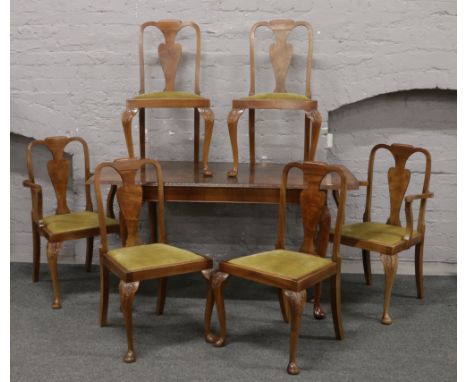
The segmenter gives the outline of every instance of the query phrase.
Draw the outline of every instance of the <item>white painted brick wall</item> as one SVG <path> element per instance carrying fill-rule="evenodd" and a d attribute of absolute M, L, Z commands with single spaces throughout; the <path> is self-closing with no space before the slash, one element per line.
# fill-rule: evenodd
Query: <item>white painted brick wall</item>
<path fill-rule="evenodd" d="M 313 24 L 315 41 L 312 85 L 313 97 L 317 99 L 327 128 L 329 112 L 347 104 L 377 95 L 400 90 L 426 88 L 456 89 L 456 1 L 361 0 L 299 1 L 174 1 L 111 1 L 17 0 L 11 4 L 11 131 L 25 136 L 37 138 L 61 134 L 80 135 L 89 142 L 92 164 L 126 154 L 120 121 L 125 99 L 138 92 L 138 25 L 145 21 L 167 18 L 190 19 L 199 23 L 202 33 L 202 94 L 211 98 L 216 118 L 210 161 L 232 160 L 226 124 L 232 98 L 248 95 L 248 33 L 253 22 L 278 18 L 305 19 Z M 303 116 L 299 112 L 258 112 L 258 155 L 277 162 L 300 159 L 302 155 Z M 159 110 L 148 112 L 149 154 L 160 159 L 192 159 L 192 111 Z M 28 194 L 12 174 L 12 259 L 25 259 L 28 248 L 25 239 L 30 231 L 29 212 L 24 211 Z M 290 91 L 302 92 L 304 88 L 304 58 L 301 54 L 293 59 L 287 85 Z M 258 53 L 258 91 L 270 91 L 273 87 L 273 76 L 264 51 Z M 193 89 L 193 56 L 189 54 L 184 57 L 177 81 L 179 89 Z M 240 158 L 247 160 L 246 116 L 239 123 Z M 159 68 L 149 70 L 148 91 L 162 88 L 162 74 Z M 179 34 L 186 53 L 194 50 L 191 32 L 187 29 Z M 147 64 L 157 64 L 155 39 L 148 38 Z M 297 44 L 296 54 L 304 47 L 304 39 L 298 30 L 291 37 Z M 77 191 L 75 208 L 84 204 L 81 189 Z M 278 144 L 284 145 L 286 140 L 289 150 L 277 150 Z M 318 157 L 326 159 L 327 152 L 321 149 Z M 438 252 L 426 256 L 438 260 Z M 268 47 L 269 39 L 258 47 Z"/>

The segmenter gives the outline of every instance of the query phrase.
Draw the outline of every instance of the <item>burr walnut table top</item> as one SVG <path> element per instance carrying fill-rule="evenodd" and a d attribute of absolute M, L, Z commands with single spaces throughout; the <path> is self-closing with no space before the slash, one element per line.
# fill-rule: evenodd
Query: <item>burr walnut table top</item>
<path fill-rule="evenodd" d="M 279 203 L 279 192 L 282 170 L 285 164 L 268 163 L 256 164 L 252 166 L 248 163 L 239 164 L 238 176 L 234 178 L 227 176 L 227 172 L 233 165 L 229 162 L 210 162 L 210 168 L 214 174 L 211 178 L 203 176 L 203 164 L 195 164 L 190 161 L 160 161 L 163 172 L 165 187 L 165 201 L 215 202 L 236 203 Z M 148 169 L 136 176 L 144 187 L 144 200 L 157 200 L 156 178 L 153 170 Z M 299 171 L 291 171 L 288 182 L 288 202 L 298 202 L 299 193 L 303 186 L 303 177 Z M 101 183 L 106 184 L 119 184 L 119 177 L 109 168 L 101 173 Z M 322 184 L 323 189 L 334 190 L 339 186 L 339 177 L 334 174 L 329 174 L 324 180 Z M 359 182 L 355 177 L 346 167 L 342 166 L 345 171 L 349 190 L 359 189 Z"/>

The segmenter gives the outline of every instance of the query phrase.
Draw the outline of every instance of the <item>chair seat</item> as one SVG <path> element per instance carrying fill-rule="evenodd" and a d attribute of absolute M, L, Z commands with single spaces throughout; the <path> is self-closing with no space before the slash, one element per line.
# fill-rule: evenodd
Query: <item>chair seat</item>
<path fill-rule="evenodd" d="M 393 254 L 407 248 L 421 240 L 421 236 L 418 232 L 414 231 L 410 240 L 404 239 L 407 228 L 388 224 L 373 222 L 365 222 L 361 223 L 345 225 L 342 228 L 341 243 L 372 251 L 378 251 L 387 254 Z M 330 239 L 333 240 L 333 232 Z"/>
<path fill-rule="evenodd" d="M 162 91 L 164 92 L 159 92 L 145 93 L 132 98 L 135 100 L 148 99 L 203 99 L 203 97 L 194 93 L 182 91 Z"/>
<path fill-rule="evenodd" d="M 122 268 L 129 272 L 134 272 L 146 270 L 150 270 L 172 266 L 199 262 L 206 263 L 206 258 L 189 251 L 165 244 L 161 243 L 155 243 L 128 247 L 119 248 L 109 251 L 107 255 Z"/>
<path fill-rule="evenodd" d="M 303 95 L 295 93 L 280 93 L 272 92 L 270 93 L 259 93 L 251 96 L 240 98 L 243 100 L 291 100 L 306 101 L 310 101 L 310 98 L 307 97 Z"/>
<path fill-rule="evenodd" d="M 297 281 L 310 274 L 335 264 L 330 259 L 303 253 L 280 249 L 259 253 L 230 260 L 225 263 L 233 265 L 263 274 L 267 273 L 271 276 L 293 281 Z"/>
<path fill-rule="evenodd" d="M 94 229 L 99 230 L 99 222 L 97 213 L 89 211 L 82 211 L 78 212 L 73 212 L 68 214 L 50 215 L 43 218 L 43 223 L 48 231 L 53 234 L 60 234 Z M 106 225 L 119 225 L 116 220 L 106 217 Z"/>

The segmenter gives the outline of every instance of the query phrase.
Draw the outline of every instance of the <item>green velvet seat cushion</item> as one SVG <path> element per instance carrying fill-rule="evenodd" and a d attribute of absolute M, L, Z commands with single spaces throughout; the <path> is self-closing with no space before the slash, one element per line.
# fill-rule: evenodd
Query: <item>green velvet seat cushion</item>
<path fill-rule="evenodd" d="M 319 270 L 332 264 L 332 261 L 329 259 L 293 251 L 279 249 L 268 251 L 234 259 L 228 261 L 228 263 L 251 270 L 293 280 L 297 280 L 309 274 Z"/>
<path fill-rule="evenodd" d="M 260 93 L 250 96 L 242 98 L 244 100 L 290 100 L 307 101 L 311 99 L 303 95 L 294 93 L 279 93 L 273 92 L 271 93 Z"/>
<path fill-rule="evenodd" d="M 205 261 L 205 258 L 192 252 L 162 243 L 156 243 L 152 244 L 148 244 L 114 249 L 108 252 L 108 255 L 116 262 L 128 271 L 133 272 L 149 269 L 152 269 L 174 265 L 178 265 L 186 263 L 201 262 Z"/>
<path fill-rule="evenodd" d="M 374 222 L 364 222 L 362 223 L 352 224 L 343 226 L 341 235 L 344 236 L 357 239 L 363 241 L 368 241 L 387 246 L 393 246 L 403 241 L 406 230 L 406 228 L 398 226 Z"/>
<path fill-rule="evenodd" d="M 135 97 L 133 99 L 137 100 L 144 99 L 203 99 L 203 97 L 190 92 L 180 91 L 162 91 L 164 92 L 159 92 L 145 93 Z"/>
<path fill-rule="evenodd" d="M 80 212 L 73 212 L 68 214 L 52 215 L 44 217 L 43 220 L 47 230 L 55 234 L 86 230 L 88 229 L 99 228 L 98 214 L 90 211 L 82 211 Z M 116 220 L 106 217 L 106 224 L 110 225 L 119 224 Z"/>

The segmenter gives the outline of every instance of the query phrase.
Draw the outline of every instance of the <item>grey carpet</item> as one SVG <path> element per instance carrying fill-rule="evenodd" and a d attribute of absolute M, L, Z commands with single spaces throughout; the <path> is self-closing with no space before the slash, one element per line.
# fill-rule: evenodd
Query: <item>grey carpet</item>
<path fill-rule="evenodd" d="M 46 265 L 42 265 L 40 282 L 31 283 L 31 266 L 27 264 L 11 264 L 11 381 L 18 381 L 261 381 L 456 381 L 456 277 L 425 277 L 426 297 L 422 302 L 415 297 L 414 277 L 398 275 L 395 283 L 391 309 L 394 325 L 386 327 L 379 323 L 383 298 L 383 276 L 376 276 L 371 287 L 364 285 L 362 275 L 343 275 L 343 316 L 346 339 L 342 341 L 335 341 L 331 315 L 322 321 L 313 320 L 311 304 L 307 304 L 301 327 L 297 358 L 302 373 L 296 377 L 286 375 L 288 356 L 289 326 L 282 322 L 275 292 L 270 288 L 231 278 L 226 287 L 228 331 L 228 345 L 223 348 L 214 348 L 203 341 L 203 321 L 205 284 L 200 275 L 177 277 L 169 280 L 165 314 L 161 316 L 154 315 L 156 283 L 149 281 L 142 284 L 134 304 L 134 335 L 137 363 L 125 364 L 120 360 L 126 349 L 126 340 L 123 321 L 118 305 L 117 280 L 112 278 L 108 328 L 100 328 L 97 324 L 99 297 L 99 279 L 97 266 L 91 273 L 85 273 L 82 266 L 59 265 L 63 301 L 61 310 L 53 311 L 51 307 L 52 289 Z M 324 285 L 324 308 L 329 311 L 328 285 Z"/>

